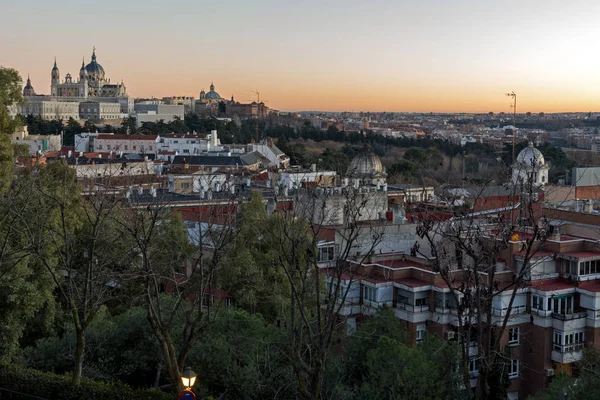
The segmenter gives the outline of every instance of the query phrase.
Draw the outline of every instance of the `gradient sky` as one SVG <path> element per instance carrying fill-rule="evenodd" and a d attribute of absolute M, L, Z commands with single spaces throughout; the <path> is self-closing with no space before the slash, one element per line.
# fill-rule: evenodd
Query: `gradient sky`
<path fill-rule="evenodd" d="M 258 89 L 269 106 L 280 110 L 437 111 L 510 112 L 510 99 L 503 94 L 513 90 L 518 94 L 518 112 L 596 111 L 600 100 L 600 2 L 593 0 L 391 0 L 304 0 L 300 1 L 268 0 L 109 0 L 97 1 L 65 0 L 0 0 L 0 65 L 16 68 L 25 78 L 29 72 L 37 93 L 48 93 L 53 57 L 57 57 L 62 79 L 68 72 L 77 77 L 83 55 L 88 63 L 93 46 L 97 47 L 98 60 L 112 81 L 124 80 L 130 95 L 137 97 L 184 95 L 195 97 L 213 81 L 220 96 L 245 102 L 257 98 L 250 90 Z"/>

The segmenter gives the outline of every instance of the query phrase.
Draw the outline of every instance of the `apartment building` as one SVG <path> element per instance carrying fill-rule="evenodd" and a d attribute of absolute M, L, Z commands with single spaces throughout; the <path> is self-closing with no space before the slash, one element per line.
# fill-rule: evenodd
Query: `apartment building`
<path fill-rule="evenodd" d="M 529 259 L 529 267 L 525 285 L 519 287 L 511 307 L 508 323 L 501 340 L 511 357 L 508 376 L 510 380 L 509 399 L 523 399 L 546 387 L 554 376 L 560 373 L 577 374 L 573 364 L 580 360 L 584 346 L 600 346 L 600 245 L 595 237 L 584 237 L 563 232 L 573 231 L 580 222 L 554 219 L 552 225 L 554 232 Z M 390 253 L 380 254 L 376 251 L 363 262 L 352 261 L 352 272 L 340 284 L 349 291 L 342 311 L 347 317 L 349 327 L 354 327 L 365 316 L 372 315 L 379 306 L 386 305 L 391 307 L 407 329 L 415 342 L 421 341 L 425 332 L 433 333 L 447 340 L 460 340 L 461 335 L 458 309 L 463 305 L 456 303 L 452 290 L 461 285 L 460 271 L 456 270 L 456 277 L 451 286 L 435 270 L 432 261 L 406 254 Z M 496 265 L 496 282 L 510 283 L 517 271 L 523 269 L 524 253 L 522 249 L 523 241 L 514 236 Z M 500 325 L 508 311 L 512 288 L 493 299 L 492 321 Z M 472 360 L 469 367 L 474 387 L 478 374 L 477 347 L 474 341 L 468 350 Z M 333 245 L 333 240 L 323 245 Z"/>

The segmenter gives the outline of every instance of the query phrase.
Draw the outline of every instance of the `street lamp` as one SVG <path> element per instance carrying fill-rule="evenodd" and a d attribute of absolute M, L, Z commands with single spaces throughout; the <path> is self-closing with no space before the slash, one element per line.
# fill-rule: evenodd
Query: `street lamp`
<path fill-rule="evenodd" d="M 194 385 L 196 378 L 196 374 L 192 371 L 190 367 L 187 367 L 181 377 L 182 383 L 184 387 L 188 390 Z"/>

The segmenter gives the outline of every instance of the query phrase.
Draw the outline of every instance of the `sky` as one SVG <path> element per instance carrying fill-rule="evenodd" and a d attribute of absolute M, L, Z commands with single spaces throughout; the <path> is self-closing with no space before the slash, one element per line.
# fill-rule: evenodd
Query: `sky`
<path fill-rule="evenodd" d="M 62 80 L 68 71 L 76 78 L 83 58 L 89 63 L 93 45 L 97 47 L 97 59 L 113 82 L 123 80 L 130 95 L 135 97 L 194 96 L 214 82 L 217 91 L 222 97 L 244 102 L 256 100 L 255 89 L 270 107 L 281 110 L 449 112 L 511 112 L 511 99 L 504 94 L 513 91 L 517 94 L 517 112 L 600 111 L 600 54 L 598 50 L 600 2 L 593 0 L 390 0 L 296 0 L 169 0 L 27 0 L 0 0 L 0 65 L 17 69 L 25 79 L 29 73 L 37 93 L 49 93 L 51 67 L 56 56 Z"/>

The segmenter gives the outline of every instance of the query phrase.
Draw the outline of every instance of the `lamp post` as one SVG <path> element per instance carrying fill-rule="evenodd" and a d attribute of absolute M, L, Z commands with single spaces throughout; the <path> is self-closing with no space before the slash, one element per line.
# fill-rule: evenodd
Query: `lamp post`
<path fill-rule="evenodd" d="M 190 367 L 187 367 L 181 377 L 182 384 L 184 389 L 179 395 L 179 400 L 196 400 L 196 397 L 194 393 L 191 389 L 195 383 L 197 375 L 192 371 Z"/>

